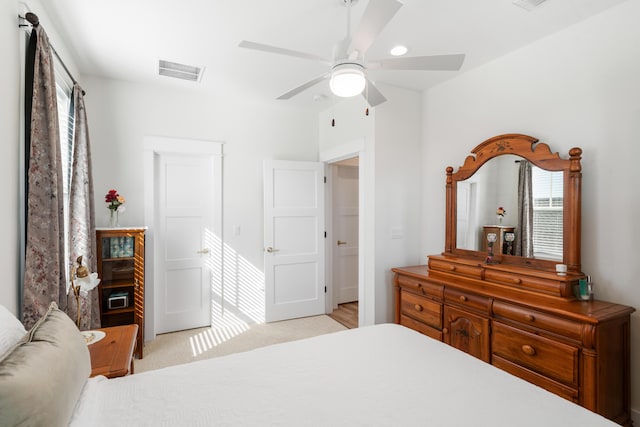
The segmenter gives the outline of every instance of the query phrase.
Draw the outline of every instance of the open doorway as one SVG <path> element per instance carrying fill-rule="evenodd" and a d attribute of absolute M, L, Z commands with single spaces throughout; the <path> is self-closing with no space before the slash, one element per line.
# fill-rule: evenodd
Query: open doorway
<path fill-rule="evenodd" d="M 358 327 L 359 267 L 359 157 L 350 157 L 330 164 L 331 176 L 331 233 L 332 239 L 328 243 L 332 246 L 331 255 L 331 277 L 332 289 L 331 296 L 332 310 L 329 315 L 335 320 L 350 328 Z"/>

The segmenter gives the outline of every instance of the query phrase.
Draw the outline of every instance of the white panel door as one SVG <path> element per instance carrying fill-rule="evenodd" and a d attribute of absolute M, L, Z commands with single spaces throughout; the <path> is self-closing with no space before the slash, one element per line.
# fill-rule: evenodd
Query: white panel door
<path fill-rule="evenodd" d="M 157 332 L 162 333 L 211 325 L 212 251 L 216 245 L 211 231 L 214 221 L 214 199 L 219 196 L 215 194 L 214 156 L 186 154 L 161 153 L 157 155 L 158 177 L 156 198 L 159 230 L 157 234 L 159 240 L 160 274 L 155 280 L 158 305 L 156 308 Z"/>
<path fill-rule="evenodd" d="M 325 309 L 324 254 L 324 178 L 322 163 L 267 160 L 264 164 L 264 171 L 265 259 L 265 316 L 267 322 L 323 314 Z"/>
<path fill-rule="evenodd" d="M 358 278 L 359 230 L 359 172 L 358 167 L 336 165 L 332 167 L 333 223 L 333 233 L 335 240 L 331 242 L 334 246 L 333 255 L 333 277 L 334 303 L 339 304 L 358 301 Z"/>

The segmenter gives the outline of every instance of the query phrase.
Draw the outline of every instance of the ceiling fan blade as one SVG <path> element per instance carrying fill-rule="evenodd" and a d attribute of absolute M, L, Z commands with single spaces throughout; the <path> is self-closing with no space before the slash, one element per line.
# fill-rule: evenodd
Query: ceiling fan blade
<path fill-rule="evenodd" d="M 331 60 L 315 55 L 282 48 L 259 43 L 244 40 L 239 43 L 239 47 L 255 50 L 272 53 L 295 57 L 309 60 L 318 61 L 326 64 L 331 65 Z"/>
<path fill-rule="evenodd" d="M 358 56 L 363 56 L 375 40 L 379 34 L 403 4 L 396 0 L 370 0 L 364 13 L 361 21 L 352 37 L 348 52 L 358 51 Z"/>
<path fill-rule="evenodd" d="M 460 69 L 465 59 L 465 54 L 454 54 L 450 55 L 440 55 L 413 57 L 404 57 L 392 58 L 376 61 L 366 65 L 370 69 L 407 70 L 433 70 L 456 71 Z"/>
<path fill-rule="evenodd" d="M 386 101 L 386 98 L 382 94 L 368 78 L 367 80 L 367 85 L 362 93 L 363 96 L 371 107 L 374 107 Z"/>
<path fill-rule="evenodd" d="M 277 99 L 282 99 L 286 100 L 311 87 L 319 83 L 329 77 L 330 73 L 326 73 L 321 76 L 315 78 L 293 89 L 278 97 Z"/>

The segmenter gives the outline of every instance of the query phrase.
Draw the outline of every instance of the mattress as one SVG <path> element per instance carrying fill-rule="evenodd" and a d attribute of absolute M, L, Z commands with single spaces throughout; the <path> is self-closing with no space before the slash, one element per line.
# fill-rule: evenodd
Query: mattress
<path fill-rule="evenodd" d="M 399 325 L 386 324 L 348 330 L 303 340 L 270 346 L 246 352 L 113 379 L 99 377 L 88 380 L 75 410 L 71 426 L 365 426 L 569 426 L 616 426 L 609 420 L 442 343 Z"/>

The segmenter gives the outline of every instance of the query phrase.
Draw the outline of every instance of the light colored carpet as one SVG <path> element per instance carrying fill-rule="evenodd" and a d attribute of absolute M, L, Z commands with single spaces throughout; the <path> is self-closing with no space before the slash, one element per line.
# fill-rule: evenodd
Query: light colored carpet
<path fill-rule="evenodd" d="M 159 335 L 152 341 L 145 344 L 144 351 L 144 358 L 140 360 L 135 359 L 134 364 L 136 373 L 199 360 L 231 354 L 269 345 L 335 332 L 347 329 L 341 324 L 327 316 L 323 315 L 278 322 L 238 326 L 222 328 L 201 328 Z"/>

